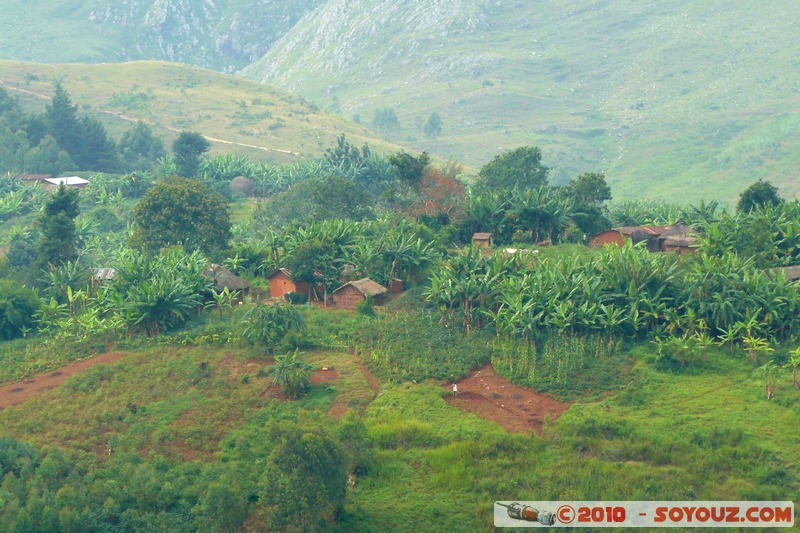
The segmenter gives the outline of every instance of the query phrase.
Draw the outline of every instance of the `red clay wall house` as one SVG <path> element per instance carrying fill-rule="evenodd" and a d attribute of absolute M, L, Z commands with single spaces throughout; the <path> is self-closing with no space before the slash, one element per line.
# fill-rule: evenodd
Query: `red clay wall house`
<path fill-rule="evenodd" d="M 296 283 L 291 280 L 290 272 L 284 268 L 279 269 L 269 277 L 270 296 L 273 298 L 283 298 L 284 295 L 289 292 L 294 292 L 302 294 L 307 294 L 309 291 L 309 286 L 307 282 L 302 282 Z"/>
<path fill-rule="evenodd" d="M 631 227 L 625 227 L 615 228 L 601 232 L 591 236 L 590 241 L 590 246 L 595 247 L 601 247 L 607 244 L 615 244 L 622 246 L 629 240 L 633 240 L 635 243 L 644 240 L 648 240 L 648 248 L 652 251 L 658 251 L 659 248 L 658 237 L 672 228 L 669 226 L 633 226 Z"/>
<path fill-rule="evenodd" d="M 623 246 L 626 240 L 630 238 L 628 235 L 627 237 L 618 230 L 608 230 L 591 236 L 590 241 L 590 247 L 602 247 L 607 244 L 616 244 L 619 246 Z"/>

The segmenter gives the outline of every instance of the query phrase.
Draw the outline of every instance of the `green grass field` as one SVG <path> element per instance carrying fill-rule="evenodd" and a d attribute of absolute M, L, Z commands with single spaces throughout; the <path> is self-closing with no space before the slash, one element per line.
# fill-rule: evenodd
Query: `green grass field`
<path fill-rule="evenodd" d="M 172 483 L 183 486 L 204 471 L 240 467 L 249 460 L 252 479 L 258 478 L 258 448 L 243 449 L 269 420 L 313 419 L 330 428 L 342 424 L 327 414 L 331 407 L 343 403 L 360 416 L 375 451 L 367 474 L 358 477 L 347 495 L 346 511 L 337 527 L 339 531 L 485 530 L 491 526 L 493 501 L 570 499 L 653 500 L 800 500 L 796 429 L 800 423 L 800 392 L 784 384 L 773 401 L 765 400 L 761 384 L 752 378 L 752 364 L 725 351 L 715 352 L 688 374 L 669 374 L 654 370 L 650 345 L 635 347 L 634 381 L 623 392 L 596 402 L 574 404 L 561 418 L 545 426 L 544 435 L 509 434 L 497 425 L 445 403 L 442 388 L 429 383 L 382 384 L 377 399 L 350 352 L 310 351 L 307 358 L 319 366 L 335 367 L 340 377 L 333 385 L 317 385 L 301 401 L 289 402 L 264 393 L 272 380 L 258 373 L 271 359 L 250 348 L 207 346 L 134 348 L 117 364 L 96 366 L 35 399 L 0 412 L 4 434 L 47 450 L 59 449 L 79 463 L 84 474 L 104 476 L 136 460 L 163 467 L 181 476 Z M 202 361 L 214 369 L 208 376 L 198 371 Z"/>

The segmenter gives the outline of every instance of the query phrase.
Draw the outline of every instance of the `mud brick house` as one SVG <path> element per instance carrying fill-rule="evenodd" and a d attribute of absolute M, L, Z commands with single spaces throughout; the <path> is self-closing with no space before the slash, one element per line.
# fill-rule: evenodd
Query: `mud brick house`
<path fill-rule="evenodd" d="M 492 233 L 474 233 L 472 239 L 472 244 L 479 247 L 484 248 L 488 248 L 492 246 L 493 242 Z"/>
<path fill-rule="evenodd" d="M 695 253 L 696 233 L 688 226 L 680 223 L 672 226 L 630 226 L 611 229 L 592 235 L 590 239 L 590 247 L 601 247 L 607 244 L 615 244 L 622 246 L 629 240 L 636 244 L 644 241 L 647 249 L 651 252 Z"/>
<path fill-rule="evenodd" d="M 286 293 L 293 292 L 306 295 L 309 291 L 309 286 L 307 282 L 301 282 L 295 283 L 291 278 L 291 274 L 286 268 L 280 268 L 268 277 L 269 281 L 270 296 L 273 298 L 283 298 Z"/>
<path fill-rule="evenodd" d="M 372 296 L 377 305 L 383 302 L 388 291 L 387 288 L 368 278 L 364 278 L 359 280 L 346 283 L 333 292 L 333 297 L 337 308 L 354 309 L 357 303 L 366 299 L 367 296 Z"/>
<path fill-rule="evenodd" d="M 664 233 L 672 227 L 670 226 L 626 226 L 608 230 L 592 235 L 590 239 L 590 246 L 595 247 L 601 247 L 607 244 L 616 244 L 620 246 L 624 245 L 626 241 L 632 240 L 635 244 L 642 241 L 646 241 L 648 250 L 652 252 L 656 252 L 660 250 L 658 239 L 660 235 Z"/>
<path fill-rule="evenodd" d="M 696 233 L 692 228 L 680 223 L 673 226 L 668 230 L 659 236 L 660 248 L 662 252 L 683 253 L 696 253 L 697 245 Z"/>

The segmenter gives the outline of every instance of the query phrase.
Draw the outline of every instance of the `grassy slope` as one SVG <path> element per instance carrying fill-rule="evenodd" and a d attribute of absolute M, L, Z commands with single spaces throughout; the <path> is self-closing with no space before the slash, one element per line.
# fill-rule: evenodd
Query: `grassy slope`
<path fill-rule="evenodd" d="M 452 407 L 441 399 L 442 388 L 427 384 L 385 385 L 363 415 L 370 436 L 377 447 L 372 469 L 350 492 L 341 531 L 430 530 L 472 531 L 490 526 L 492 501 L 499 499 L 799 499 L 800 454 L 794 432 L 800 422 L 800 392 L 783 388 L 774 402 L 764 401 L 760 384 L 751 378 L 751 365 L 721 352 L 713 353 L 703 372 L 688 376 L 658 373 L 647 362 L 649 347 L 638 348 L 637 380 L 626 392 L 598 403 L 575 405 L 560 419 L 546 428 L 546 436 L 509 435 L 492 423 Z M 120 456 L 133 452 L 153 462 L 225 461 L 220 443 L 238 432 L 258 432 L 267 411 L 277 416 L 303 409 L 320 418 L 340 393 L 351 407 L 362 410 L 373 393 L 348 354 L 328 351 L 309 354 L 314 363 L 337 367 L 343 382 L 332 387 L 320 386 L 299 403 L 274 400 L 259 395 L 270 381 L 254 372 L 269 362 L 246 348 L 205 346 L 135 350 L 125 359 L 111 367 L 98 367 L 35 400 L 0 412 L 0 424 L 6 434 L 40 445 L 64 447 L 99 468 L 108 460 L 105 450 L 110 444 Z M 190 379 L 200 361 L 209 361 L 216 370 L 214 376 L 192 384 Z M 140 415 L 131 415 L 125 407 L 129 403 L 140 405 Z M 241 378 L 245 372 L 252 378 L 245 384 Z"/>
<path fill-rule="evenodd" d="M 399 147 L 374 137 L 369 130 L 329 113 L 317 111 L 301 98 L 251 81 L 194 67 L 172 63 L 149 62 L 91 65 L 70 64 L 50 65 L 5 61 L 0 61 L 0 82 L 22 101 L 30 111 L 42 112 L 52 93 L 52 81 L 60 79 L 76 105 L 80 106 L 82 112 L 92 113 L 104 122 L 115 139 L 133 123 L 120 117 L 142 120 L 153 124 L 157 134 L 164 138 L 168 146 L 181 130 L 198 131 L 209 137 L 238 144 L 212 143 L 212 153 L 234 152 L 247 154 L 257 160 L 288 162 L 321 155 L 327 147 L 334 145 L 336 136 L 345 133 L 350 141 L 358 145 L 368 142 L 377 151 L 398 151 Z"/>
<path fill-rule="evenodd" d="M 761 2 L 717 0 L 688 3 L 675 1 L 645 4 L 631 0 L 612 2 L 517 2 L 512 10 L 480 0 L 469 0 L 441 13 L 431 3 L 380 4 L 361 1 L 345 10 L 333 0 L 300 23 L 270 50 L 263 60 L 247 68 L 244 75 L 286 87 L 327 106 L 336 95 L 345 114 L 358 113 L 368 121 L 377 107 L 394 106 L 404 127 L 394 138 L 478 166 L 500 151 L 524 144 L 540 145 L 559 182 L 585 171 L 605 170 L 617 197 L 663 197 L 695 201 L 702 197 L 731 200 L 757 177 L 773 180 L 789 197 L 800 192 L 795 170 L 800 160 L 800 119 L 793 103 L 800 89 L 790 74 L 797 68 L 798 30 L 794 22 L 800 14 L 798 3 L 784 0 L 765 11 Z M 426 139 L 413 125 L 435 110 L 444 118 L 443 134 L 435 141 Z"/>

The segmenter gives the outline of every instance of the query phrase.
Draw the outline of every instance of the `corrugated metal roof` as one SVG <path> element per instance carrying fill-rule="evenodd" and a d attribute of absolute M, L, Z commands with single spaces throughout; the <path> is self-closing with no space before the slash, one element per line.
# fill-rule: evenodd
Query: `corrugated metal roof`
<path fill-rule="evenodd" d="M 671 229 L 674 226 L 626 226 L 624 227 L 614 228 L 611 230 L 607 230 L 610 231 L 619 232 L 626 235 L 630 235 L 636 231 L 640 231 L 655 236 L 659 236 L 664 233 Z"/>
<path fill-rule="evenodd" d="M 48 178 L 43 181 L 56 185 L 64 184 L 66 186 L 87 185 L 89 181 L 79 177 L 75 176 L 71 176 L 67 177 Z"/>
<path fill-rule="evenodd" d="M 93 276 L 95 280 L 102 281 L 112 279 L 115 277 L 116 271 L 114 268 L 96 268 L 94 272 Z"/>
<path fill-rule="evenodd" d="M 363 294 L 366 295 L 376 296 L 388 292 L 387 288 L 368 278 L 363 278 L 359 280 L 350 282 L 345 284 L 333 291 L 334 294 L 348 286 L 353 286 Z"/>
<path fill-rule="evenodd" d="M 289 270 L 285 268 L 279 268 L 271 274 L 267 279 L 271 279 L 279 273 L 283 273 L 284 274 L 291 279 L 291 274 Z"/>

